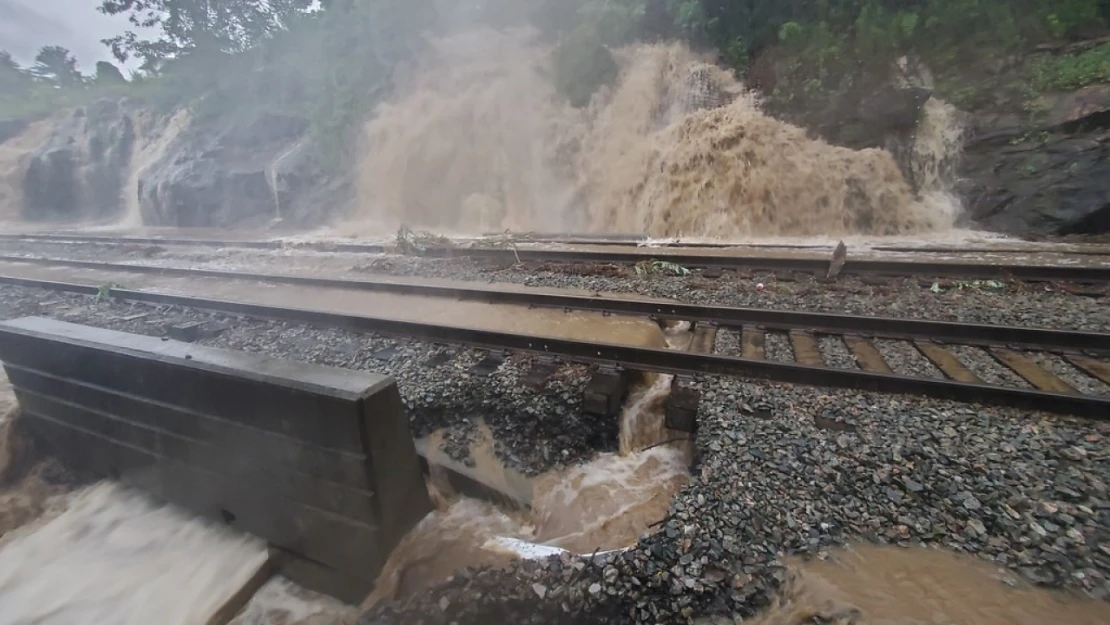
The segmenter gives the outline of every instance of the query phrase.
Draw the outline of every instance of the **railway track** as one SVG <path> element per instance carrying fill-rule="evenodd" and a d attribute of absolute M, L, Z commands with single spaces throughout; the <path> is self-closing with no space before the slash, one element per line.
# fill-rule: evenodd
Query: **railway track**
<path fill-rule="evenodd" d="M 421 250 L 421 256 L 440 259 L 457 258 L 477 259 L 503 263 L 534 262 L 577 264 L 613 264 L 630 265 L 654 259 L 663 260 L 714 275 L 724 271 L 749 271 L 753 270 L 809 273 L 823 278 L 830 272 L 830 258 L 817 256 L 775 255 L 764 256 L 729 254 L 727 248 L 710 250 L 694 248 L 640 248 L 626 243 L 596 249 L 554 248 L 525 248 L 512 244 L 496 246 L 433 246 Z M 861 259 L 849 257 L 837 270 L 836 274 L 870 276 L 925 276 L 930 278 L 985 279 L 1090 283 L 1110 283 L 1110 263 L 1096 262 L 1081 265 L 963 262 L 933 260 Z M 277 250 L 291 248 L 321 251 L 363 254 L 382 254 L 395 252 L 393 245 L 323 241 L 290 242 L 278 240 L 216 239 L 165 237 L 121 237 L 57 234 L 1 234 L 0 241 L 15 241 L 80 244 L 185 246 L 227 249 Z M 596 242 L 586 241 L 596 247 Z"/>
<path fill-rule="evenodd" d="M 743 243 L 704 241 L 652 240 L 634 236 L 575 234 L 568 235 L 552 234 L 520 234 L 488 233 L 482 236 L 488 239 L 497 239 L 521 244 L 540 243 L 576 246 L 585 245 L 599 245 L 619 247 L 712 249 L 723 249 L 740 247 L 753 249 L 831 251 L 834 246 L 825 244 L 783 243 Z M 1042 248 L 997 245 L 991 246 L 928 244 L 916 245 L 906 244 L 867 245 L 868 251 L 951 255 L 974 254 L 1031 254 L 1048 251 Z M 1060 253 L 1084 256 L 1110 256 L 1110 245 L 1098 245 L 1088 248 L 1082 248 L 1073 245 Z"/>
<path fill-rule="evenodd" d="M 579 361 L 688 376 L 700 373 L 714 373 L 801 384 L 920 395 L 964 401 L 1008 405 L 1101 419 L 1110 418 L 1110 334 L 788 311 L 696 305 L 645 300 L 633 300 L 383 280 L 353 280 L 50 259 L 0 258 L 0 283 L 94 295 L 102 292 L 102 282 L 87 275 L 88 282 L 63 282 L 28 276 L 26 267 L 50 267 L 100 271 L 104 277 L 128 273 L 264 282 L 279 286 L 309 286 L 332 289 L 375 291 L 628 315 L 694 322 L 697 331 L 695 341 L 703 350 L 686 352 L 491 331 L 321 309 L 294 307 L 113 287 L 111 295 L 124 300 L 173 305 L 321 325 L 499 351 L 523 351 Z M 888 361 L 890 342 L 895 342 L 929 362 L 937 376 L 923 376 L 900 370 L 899 363 Z M 986 381 L 981 365 L 966 361 L 969 348 L 1007 373 L 1003 380 Z M 775 341 L 788 343 L 792 361 L 772 358 L 767 349 Z M 842 346 L 848 357 L 837 362 L 822 347 L 830 341 Z"/>

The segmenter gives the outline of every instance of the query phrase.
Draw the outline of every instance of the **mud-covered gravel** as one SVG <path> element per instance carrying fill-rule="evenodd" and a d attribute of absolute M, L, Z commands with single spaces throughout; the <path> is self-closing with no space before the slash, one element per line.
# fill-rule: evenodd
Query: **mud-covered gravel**
<path fill-rule="evenodd" d="M 697 381 L 704 392 L 696 462 L 691 483 L 677 496 L 658 533 L 642 539 L 636 547 L 597 563 L 568 558 L 521 564 L 507 571 L 470 571 L 421 597 L 366 613 L 361 623 L 481 623 L 504 617 L 520 623 L 685 622 L 692 617 L 710 614 L 751 615 L 767 604 L 790 574 L 782 566 L 784 554 L 821 555 L 835 545 L 859 541 L 901 545 L 933 545 L 986 558 L 1035 584 L 1074 589 L 1102 599 L 1110 598 L 1110 454 L 1106 444 L 1110 426 L 1012 410 L 886 395 L 779 385 L 755 385 L 732 379 L 705 376 Z M 774 406 L 768 419 L 750 416 L 737 406 L 754 400 Z M 848 429 L 820 429 L 815 416 L 850 424 Z M 811 622 L 827 622 L 820 613 Z"/>
<path fill-rule="evenodd" d="M 832 284 L 819 283 L 812 276 L 798 275 L 791 281 L 780 281 L 771 273 L 756 273 L 749 276 L 727 272 L 719 278 L 704 278 L 697 271 L 690 277 L 638 276 L 622 267 L 611 267 L 602 274 L 573 275 L 573 268 L 562 268 L 557 265 L 524 265 L 517 268 L 500 268 L 459 260 L 452 261 L 392 257 L 365 268 L 367 272 L 427 276 L 490 282 L 508 282 L 534 286 L 634 293 L 646 296 L 672 298 L 687 302 L 732 306 L 770 308 L 954 321 L 995 325 L 1018 325 L 1103 332 L 1110 330 L 1110 309 L 1106 299 L 1071 295 L 1056 285 L 1008 283 L 1002 289 L 950 287 L 934 294 L 930 281 L 917 278 L 890 278 L 871 285 L 858 277 L 844 276 Z M 766 285 L 762 292 L 755 287 L 759 283 Z"/>

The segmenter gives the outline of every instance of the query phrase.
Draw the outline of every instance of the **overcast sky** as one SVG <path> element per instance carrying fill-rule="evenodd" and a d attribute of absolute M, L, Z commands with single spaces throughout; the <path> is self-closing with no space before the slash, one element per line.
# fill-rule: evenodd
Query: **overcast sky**
<path fill-rule="evenodd" d="M 129 25 L 126 16 L 107 16 L 99 13 L 96 9 L 100 4 L 100 0 L 0 0 L 0 50 L 8 50 L 21 65 L 30 65 L 39 48 L 45 45 L 59 45 L 71 50 L 76 57 L 81 71 L 87 74 L 93 73 L 96 61 L 105 60 L 115 63 L 108 48 L 99 42 L 103 39 L 114 36 L 127 30 Z"/>

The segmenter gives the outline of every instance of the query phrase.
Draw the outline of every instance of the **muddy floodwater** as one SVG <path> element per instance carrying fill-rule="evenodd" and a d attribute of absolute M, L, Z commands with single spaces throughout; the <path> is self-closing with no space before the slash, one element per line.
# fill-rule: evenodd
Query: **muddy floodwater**
<path fill-rule="evenodd" d="M 661 405 L 653 400 L 671 380 L 663 375 L 635 391 L 624 411 L 622 426 L 633 423 L 635 434 L 622 428 L 622 444 L 629 452 L 600 454 L 591 462 L 562 471 L 552 471 L 531 481 L 532 509 L 507 509 L 482 501 L 457 497 L 433 480 L 428 486 L 438 508 L 413 529 L 394 550 L 365 605 L 371 606 L 389 599 L 400 599 L 432 587 L 464 567 L 505 565 L 521 556 L 497 542 L 505 537 L 579 553 L 627 548 L 665 516 L 674 495 L 689 479 L 688 468 L 692 451 L 689 441 L 677 440 L 662 424 Z M 507 492 L 521 492 L 520 478 L 496 459 L 488 430 L 480 426 L 480 435 L 469 451 L 482 481 Z M 635 439 L 637 447 L 630 447 L 629 437 Z"/>
<path fill-rule="evenodd" d="M 864 625 L 1105 625 L 1110 622 L 1110 604 L 1083 597 L 1033 587 L 1011 572 L 974 557 L 928 548 L 905 548 L 858 545 L 832 553 L 828 559 L 791 563 L 797 574 L 789 583 L 778 603 L 752 622 L 758 625 L 800 625 L 804 623 L 826 623 Z"/>
<path fill-rule="evenodd" d="M 141 494 L 104 482 L 74 494 L 68 508 L 56 517 L 18 532 L 0 548 L 0 621 L 6 624 L 69 625 L 84 623 L 100 625 L 129 625 L 133 624 L 190 625 L 205 623 L 265 563 L 267 556 L 263 542 L 186 515 L 170 507 L 154 505 Z"/>

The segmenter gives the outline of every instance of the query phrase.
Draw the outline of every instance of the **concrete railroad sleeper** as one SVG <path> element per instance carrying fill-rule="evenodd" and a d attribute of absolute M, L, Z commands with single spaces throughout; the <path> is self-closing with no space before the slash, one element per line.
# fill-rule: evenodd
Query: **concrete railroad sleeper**
<path fill-rule="evenodd" d="M 421 256 L 432 258 L 475 258 L 507 262 L 528 261 L 570 263 L 595 263 L 632 264 L 647 260 L 663 260 L 692 268 L 700 268 L 712 271 L 738 270 L 793 271 L 825 276 L 830 267 L 828 259 L 818 258 L 764 257 L 665 252 L 653 255 L 650 249 L 640 251 L 556 249 L 521 249 L 514 246 L 488 247 L 463 247 L 433 246 L 423 250 Z M 925 276 L 942 278 L 994 279 L 1033 281 L 1059 281 L 1089 283 L 1110 283 L 1110 265 L 1094 266 L 965 263 L 932 261 L 926 262 L 880 259 L 847 259 L 837 274 L 908 276 Z M 209 239 L 170 237 L 120 237 L 53 234 L 2 234 L 0 240 L 121 245 L 183 245 L 205 247 L 275 250 L 288 248 L 368 254 L 392 253 L 395 247 L 389 245 L 316 241 L 290 243 L 279 240 Z"/>
<path fill-rule="evenodd" d="M 1017 388 L 986 384 L 947 361 L 955 358 L 936 343 L 923 340 L 915 343 L 950 379 L 914 377 L 892 374 L 874 359 L 874 350 L 864 348 L 857 353 L 863 370 L 838 369 L 814 364 L 793 364 L 767 361 L 757 357 L 740 357 L 553 338 L 317 310 L 284 307 L 189 296 L 120 289 L 113 289 L 110 294 L 117 299 L 186 307 L 302 323 L 339 327 L 358 332 L 383 334 L 498 351 L 523 351 L 629 369 L 677 374 L 681 377 L 704 373 L 730 375 L 788 383 L 895 393 L 915 394 L 960 401 L 1015 406 L 1035 410 L 1100 419 L 1110 418 L 1110 397 L 1082 395 L 1043 370 L 1033 375 L 1040 367 L 1017 352 L 995 355 L 1001 361 L 1020 364 L 1014 370 L 1028 379 L 1032 388 Z M 92 295 L 100 293 L 98 286 L 4 276 L 0 276 L 0 283 Z M 1075 354 L 1073 363 L 1109 384 L 1106 363 Z M 744 342 L 751 342 L 751 353 L 745 344 L 745 354 L 762 352 L 762 335 L 753 330 Z M 813 335 L 796 331 L 797 345 L 811 345 Z"/>
<path fill-rule="evenodd" d="M 403 281 L 394 279 L 383 280 L 332 278 L 218 270 L 13 256 L 0 256 L 0 263 L 7 262 L 172 276 L 214 278 L 391 293 L 405 295 L 454 298 L 464 300 L 648 317 L 659 320 L 680 320 L 725 327 L 788 331 L 799 330 L 821 334 L 916 340 L 974 345 L 1016 347 L 1110 354 L 1110 334 L 1022 327 L 766 309 L 700 305 L 654 300 L 601 297 Z"/>

